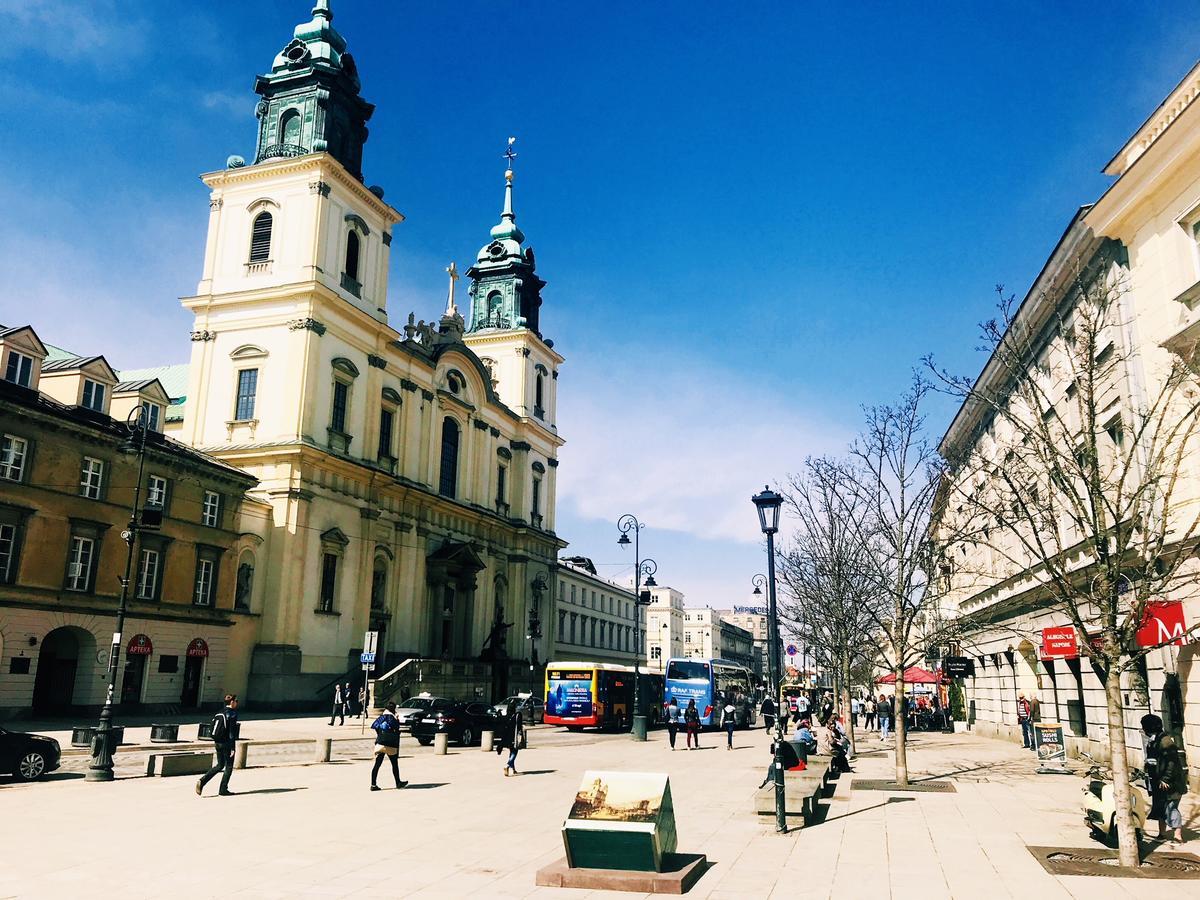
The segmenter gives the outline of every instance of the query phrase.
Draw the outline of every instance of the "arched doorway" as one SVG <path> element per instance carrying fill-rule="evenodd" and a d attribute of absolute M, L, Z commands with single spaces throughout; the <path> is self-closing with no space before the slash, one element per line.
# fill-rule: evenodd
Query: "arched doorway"
<path fill-rule="evenodd" d="M 95 639 L 90 633 L 78 627 L 66 626 L 52 630 L 43 638 L 39 652 L 32 702 L 34 712 L 63 712 L 72 706 L 88 702 L 86 697 L 76 697 L 76 686 L 83 683 L 92 670 L 92 662 L 95 658 Z"/>

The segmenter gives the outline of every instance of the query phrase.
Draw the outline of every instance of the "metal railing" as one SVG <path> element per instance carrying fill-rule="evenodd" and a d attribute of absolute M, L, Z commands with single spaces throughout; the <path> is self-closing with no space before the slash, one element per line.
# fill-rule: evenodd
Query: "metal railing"
<path fill-rule="evenodd" d="M 257 162 L 277 158 L 287 158 L 296 157 L 308 154 L 310 151 L 302 146 L 294 144 L 280 143 L 265 147 L 259 154 Z"/>

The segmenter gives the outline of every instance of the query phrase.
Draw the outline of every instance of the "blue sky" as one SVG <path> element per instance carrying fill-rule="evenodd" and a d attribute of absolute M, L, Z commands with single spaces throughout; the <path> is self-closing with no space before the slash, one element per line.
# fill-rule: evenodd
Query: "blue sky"
<path fill-rule="evenodd" d="M 974 324 L 991 313 L 996 282 L 1024 291 L 1077 207 L 1095 198 L 1108 183 L 1100 168 L 1197 59 L 1193 6 L 1180 3 L 827 4 L 382 2 L 334 0 L 335 21 L 359 63 L 366 98 L 377 104 L 363 169 L 408 220 L 397 229 L 388 306 L 395 321 L 439 312 L 447 262 L 466 268 L 499 214 L 504 138 L 518 135 L 516 212 L 547 282 L 542 328 L 567 358 L 560 381 L 559 424 L 563 436 L 558 531 L 611 577 L 627 575 L 632 561 L 615 544 L 615 518 L 632 511 L 649 523 L 642 545 L 660 564 L 659 581 L 682 589 L 693 605 L 742 603 L 764 561 L 749 495 L 800 467 L 807 454 L 839 451 L 857 426 L 861 404 L 891 400 L 927 351 L 960 370 L 978 370 Z M 7 121 L 3 143 L 0 322 L 30 321 L 46 339 L 129 367 L 186 361 L 190 323 L 176 299 L 196 289 L 207 217 L 206 193 L 196 176 L 254 148 L 253 76 L 265 70 L 312 5 L 302 0 L 178 4 L 140 0 L 0 0 L 8 48 L 0 64 Z"/>

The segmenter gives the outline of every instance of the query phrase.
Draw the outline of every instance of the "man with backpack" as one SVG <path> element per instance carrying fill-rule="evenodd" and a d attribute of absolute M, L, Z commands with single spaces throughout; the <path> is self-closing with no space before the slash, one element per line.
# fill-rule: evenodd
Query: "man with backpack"
<path fill-rule="evenodd" d="M 198 780 L 195 789 L 196 795 L 201 796 L 205 785 L 219 773 L 223 772 L 218 795 L 225 796 L 231 795 L 228 786 L 232 772 L 235 747 L 238 734 L 237 695 L 226 694 L 224 709 L 212 718 L 212 740 L 214 744 L 215 763 L 213 767 Z"/>
<path fill-rule="evenodd" d="M 371 775 L 371 791 L 381 791 L 377 784 L 377 777 L 385 757 L 389 759 L 397 790 L 404 787 L 409 783 L 400 779 L 398 764 L 398 753 L 400 738 L 400 727 L 396 711 L 396 704 L 389 700 L 381 714 L 373 723 L 371 727 L 376 732 L 375 759 Z"/>

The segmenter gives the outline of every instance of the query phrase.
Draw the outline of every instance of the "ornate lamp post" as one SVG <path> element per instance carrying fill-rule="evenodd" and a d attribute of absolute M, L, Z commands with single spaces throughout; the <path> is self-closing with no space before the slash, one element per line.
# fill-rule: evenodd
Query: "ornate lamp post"
<path fill-rule="evenodd" d="M 631 543 L 628 532 L 633 531 L 633 541 L 635 556 L 635 602 L 634 606 L 635 622 L 635 670 L 631 735 L 634 740 L 643 741 L 647 740 L 647 718 L 642 711 L 640 700 L 640 676 L 641 632 L 640 627 L 641 607 L 649 605 L 649 599 L 643 600 L 641 595 L 642 579 L 645 575 L 645 586 L 649 588 L 658 586 L 653 577 L 657 570 L 657 565 L 654 560 L 640 558 L 639 533 L 644 526 L 634 515 L 626 514 L 618 519 L 617 526 L 621 534 L 617 542 L 621 546 L 627 546 Z"/>
<path fill-rule="evenodd" d="M 120 581 L 121 591 L 114 634 L 110 652 L 106 698 L 92 744 L 91 762 L 85 776 L 87 781 L 112 781 L 114 777 L 113 759 L 115 748 L 113 744 L 112 720 L 117 672 L 127 608 L 128 592 L 137 538 L 142 529 L 154 529 L 161 521 L 161 514 L 151 509 L 144 514 L 140 508 L 140 492 L 144 474 L 145 447 L 148 431 L 145 406 L 138 405 L 130 414 L 126 422 L 131 435 L 119 448 L 123 453 L 136 454 L 138 461 L 138 472 L 135 484 L 129 523 L 121 535 L 127 546 L 124 574 Z M 151 522 L 150 518 L 157 515 L 159 520 Z"/>
<path fill-rule="evenodd" d="M 549 583 L 545 572 L 539 572 L 531 582 L 533 601 L 530 605 L 528 621 L 528 635 L 530 642 L 530 662 L 529 666 L 530 676 L 531 694 L 535 694 L 534 675 L 538 665 L 537 650 L 537 642 L 542 636 L 540 613 L 541 602 L 543 597 L 549 589 Z"/>
<path fill-rule="evenodd" d="M 761 597 L 763 593 L 763 589 L 767 587 L 767 579 L 765 575 L 757 574 L 752 579 L 752 584 L 754 588 L 753 592 L 753 596 L 757 597 Z M 768 649 L 768 674 L 769 672 L 769 646 Z M 761 656 L 760 658 L 760 666 L 761 664 Z"/>
<path fill-rule="evenodd" d="M 761 530 L 767 536 L 768 568 L 766 583 L 768 590 L 768 638 L 769 642 L 768 663 L 769 669 L 768 684 L 773 704 L 776 708 L 773 769 L 775 788 L 776 832 L 787 833 L 784 772 L 780 752 L 783 739 L 779 701 L 781 662 L 779 658 L 779 625 L 777 615 L 776 586 L 774 550 L 774 536 L 778 531 L 780 510 L 783 502 L 782 496 L 770 490 L 769 485 L 760 493 L 753 496 L 752 500 L 757 509 Z"/>

